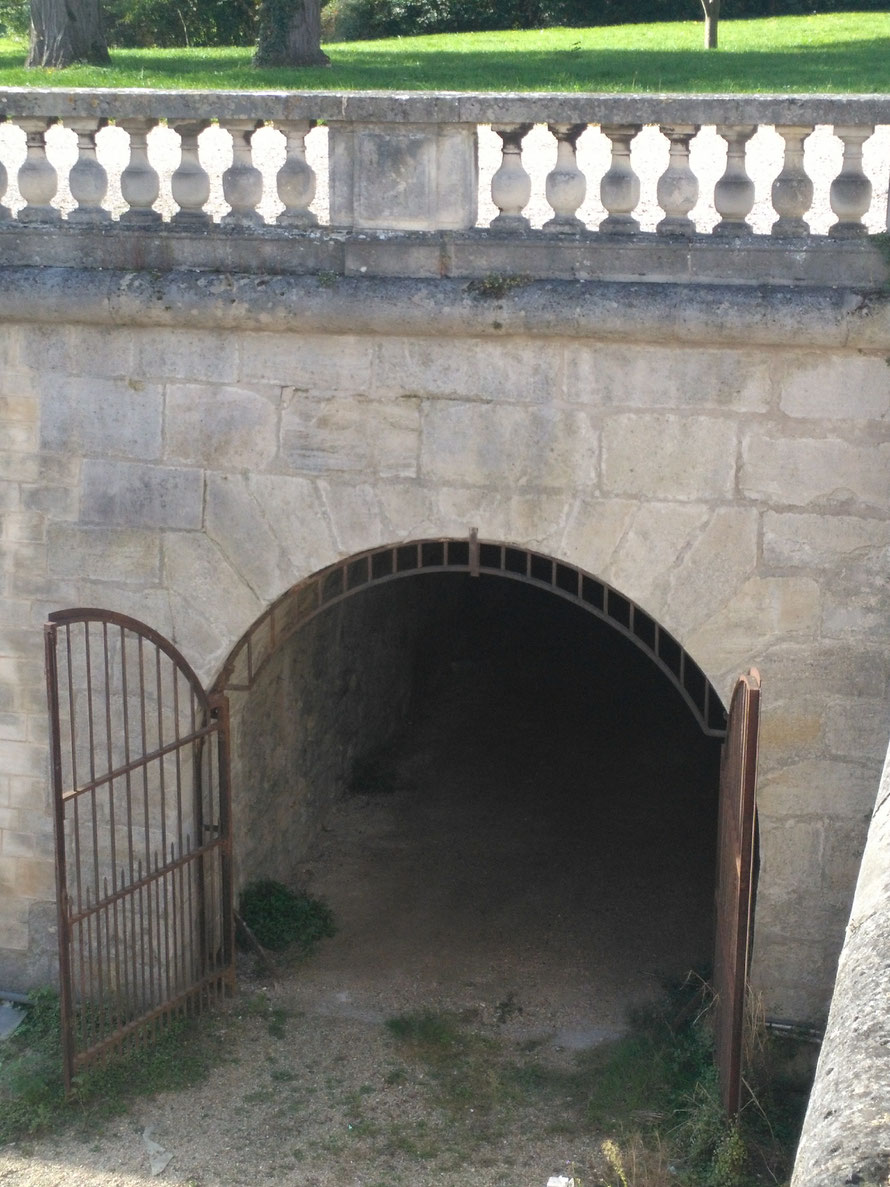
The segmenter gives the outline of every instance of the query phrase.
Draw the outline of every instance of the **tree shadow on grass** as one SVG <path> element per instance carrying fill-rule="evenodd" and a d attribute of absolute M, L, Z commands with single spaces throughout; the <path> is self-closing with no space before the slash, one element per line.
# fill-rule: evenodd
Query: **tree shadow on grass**
<path fill-rule="evenodd" d="M 890 91 L 886 62 L 890 60 L 890 36 L 809 48 L 771 51 L 635 50 L 631 49 L 479 50 L 381 43 L 379 49 L 366 42 L 352 54 L 333 47 L 331 68 L 285 69 L 253 69 L 249 49 L 145 50 L 113 50 L 111 68 L 74 67 L 64 71 L 23 71 L 23 48 L 0 49 L 0 83 L 42 86 L 160 86 L 194 88 L 313 90 L 393 89 L 491 91 L 544 91 L 797 92 Z"/>

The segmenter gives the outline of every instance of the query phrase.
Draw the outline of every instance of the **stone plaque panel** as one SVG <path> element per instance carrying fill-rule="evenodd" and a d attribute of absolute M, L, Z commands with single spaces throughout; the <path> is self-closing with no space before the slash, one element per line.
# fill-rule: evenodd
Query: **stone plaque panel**
<path fill-rule="evenodd" d="M 334 226 L 373 230 L 463 230 L 475 225 L 477 214 L 477 146 L 475 125 L 431 124 L 380 125 L 381 124 L 331 123 L 329 144 L 331 221 Z"/>

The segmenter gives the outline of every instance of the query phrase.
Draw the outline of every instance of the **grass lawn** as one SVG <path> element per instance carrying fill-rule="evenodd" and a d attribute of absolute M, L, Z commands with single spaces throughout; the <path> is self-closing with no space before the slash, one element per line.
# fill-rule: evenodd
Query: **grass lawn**
<path fill-rule="evenodd" d="M 0 85 L 20 86 L 248 89 L 551 91 L 797 92 L 890 92 L 890 13 L 843 13 L 720 22 L 720 50 L 707 52 L 701 48 L 703 34 L 700 22 L 644 24 L 595 28 L 443 35 L 326 45 L 333 66 L 328 69 L 252 69 L 250 48 L 113 50 L 111 67 L 73 67 L 62 71 L 24 70 L 25 45 L 19 40 L 0 38 Z"/>

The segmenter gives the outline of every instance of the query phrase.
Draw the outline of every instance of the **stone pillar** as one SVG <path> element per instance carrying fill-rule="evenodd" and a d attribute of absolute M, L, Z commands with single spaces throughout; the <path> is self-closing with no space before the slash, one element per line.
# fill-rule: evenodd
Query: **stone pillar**
<path fill-rule="evenodd" d="M 754 205 L 755 193 L 754 185 L 746 170 L 745 155 L 747 142 L 757 131 L 755 124 L 754 125 L 720 126 L 716 130 L 728 142 L 727 160 L 724 174 L 716 183 L 714 195 L 714 205 L 722 220 L 714 227 L 713 233 L 719 235 L 749 235 L 752 230 L 746 219 Z"/>
<path fill-rule="evenodd" d="M 862 148 L 864 141 L 873 134 L 874 126 L 849 127 L 845 126 L 835 126 L 835 133 L 845 146 L 842 170 L 830 185 L 830 204 L 834 213 L 838 216 L 829 233 L 834 236 L 858 236 L 867 233 L 862 218 L 871 204 L 872 186 L 862 169 Z"/>
<path fill-rule="evenodd" d="M 76 132 L 78 141 L 78 159 L 70 171 L 69 182 L 71 193 L 78 203 L 78 207 L 68 215 L 71 221 L 92 223 L 109 220 L 110 215 L 101 205 L 107 191 L 108 181 L 106 171 L 96 158 L 96 133 L 108 122 L 103 119 L 68 119 L 65 124 Z"/>
<path fill-rule="evenodd" d="M 277 176 L 277 189 L 280 200 L 284 203 L 285 209 L 277 218 L 278 225 L 304 227 L 317 225 L 317 218 L 309 208 L 316 194 L 316 174 L 306 160 L 305 137 L 314 125 L 314 121 L 298 121 L 282 122 L 277 125 L 286 137 L 286 159 Z"/>
<path fill-rule="evenodd" d="M 502 140 L 502 153 L 501 164 L 493 176 L 491 184 L 491 198 L 499 213 L 491 222 L 490 227 L 501 230 L 527 230 L 531 224 L 521 213 L 528 203 L 531 193 L 531 178 L 522 164 L 521 153 L 522 141 L 531 128 L 530 124 L 515 125 L 492 125 L 493 130 Z"/>
<path fill-rule="evenodd" d="M 804 141 L 813 130 L 813 126 L 780 126 L 776 129 L 785 139 L 785 151 L 783 169 L 773 182 L 772 191 L 772 204 L 779 217 L 770 232 L 775 236 L 806 236 L 810 228 L 803 218 L 812 203 L 814 191 L 813 183 L 804 170 Z"/>
<path fill-rule="evenodd" d="M 0 162 L 0 220 L 9 218 L 10 212 L 8 208 L 2 204 L 2 200 L 6 192 L 8 181 L 7 171 L 1 159 Z"/>
<path fill-rule="evenodd" d="M 25 130 L 27 141 L 27 157 L 19 170 L 18 187 L 26 205 L 18 214 L 20 221 L 53 222 L 60 218 L 59 211 L 50 205 L 58 190 L 58 177 L 55 169 L 47 158 L 45 136 L 47 130 L 54 121 L 45 118 L 29 117 L 18 120 L 19 125 Z"/>
<path fill-rule="evenodd" d="M 210 217 L 203 209 L 210 195 L 210 178 L 199 161 L 198 136 L 208 125 L 208 121 L 197 120 L 177 121 L 173 126 L 181 138 L 181 160 L 171 179 L 172 196 L 180 208 L 173 220 L 177 224 L 205 227 L 210 225 Z"/>
<path fill-rule="evenodd" d="M 121 216 L 121 222 L 153 225 L 161 222 L 161 214 L 152 208 L 159 195 L 159 176 L 148 159 L 147 142 L 148 133 L 156 126 L 156 119 L 126 118 L 118 121 L 128 134 L 130 143 L 130 157 L 127 165 L 122 172 L 120 182 L 122 195 L 130 208 Z"/>
<path fill-rule="evenodd" d="M 544 224 L 546 229 L 559 232 L 570 232 L 584 229 L 584 225 L 576 213 L 586 197 L 586 179 L 577 164 L 576 149 L 577 141 L 586 128 L 587 124 L 552 124 L 548 127 L 557 140 L 557 159 L 554 169 L 548 174 L 545 185 L 546 198 L 554 211 L 554 217 Z"/>
<path fill-rule="evenodd" d="M 607 212 L 607 217 L 600 223 L 599 230 L 605 232 L 631 232 L 639 229 L 639 224 L 632 214 L 640 200 L 640 182 L 631 165 L 630 152 L 631 142 L 640 130 L 640 125 L 602 125 L 602 131 L 612 143 L 612 158 L 610 167 L 601 180 L 601 202 Z"/>
<path fill-rule="evenodd" d="M 677 234 L 689 236 L 695 234 L 695 225 L 689 214 L 696 204 L 699 194 L 699 183 L 689 164 L 690 141 L 698 133 L 698 125 L 661 126 L 662 133 L 669 138 L 670 146 L 669 166 L 659 179 L 657 187 L 657 197 L 664 214 L 656 229 L 659 234 Z"/>
<path fill-rule="evenodd" d="M 221 121 L 223 127 L 230 132 L 233 142 L 233 163 L 223 174 L 222 181 L 224 197 L 232 209 L 222 219 L 222 223 L 246 226 L 260 226 L 263 220 L 256 209 L 262 199 L 263 181 L 262 174 L 253 162 L 251 143 L 253 134 L 261 124 L 255 120 L 227 120 Z"/>

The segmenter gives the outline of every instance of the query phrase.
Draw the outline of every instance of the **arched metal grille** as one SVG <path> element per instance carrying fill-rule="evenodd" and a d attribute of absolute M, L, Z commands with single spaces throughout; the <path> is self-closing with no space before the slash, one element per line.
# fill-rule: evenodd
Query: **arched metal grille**
<path fill-rule="evenodd" d="M 220 692 L 248 690 L 278 647 L 316 614 L 369 587 L 421 573 L 446 572 L 493 575 L 533 585 L 579 605 L 621 633 L 645 653 L 681 695 L 707 736 L 724 737 L 726 713 L 718 695 L 700 668 L 668 631 L 629 598 L 589 573 L 540 553 L 513 545 L 478 540 L 474 531 L 468 539 L 428 539 L 369 550 L 340 561 L 287 590 L 251 627 L 232 652 L 214 687 Z"/>
<path fill-rule="evenodd" d="M 149 627 L 123 615 L 93 608 L 54 612 L 45 629 L 55 828 L 64 1070 L 68 1088 L 76 1071 L 116 1049 L 152 1038 L 170 1017 L 202 1008 L 234 980 L 226 698 L 206 694 L 191 667 L 174 646 Z"/>

